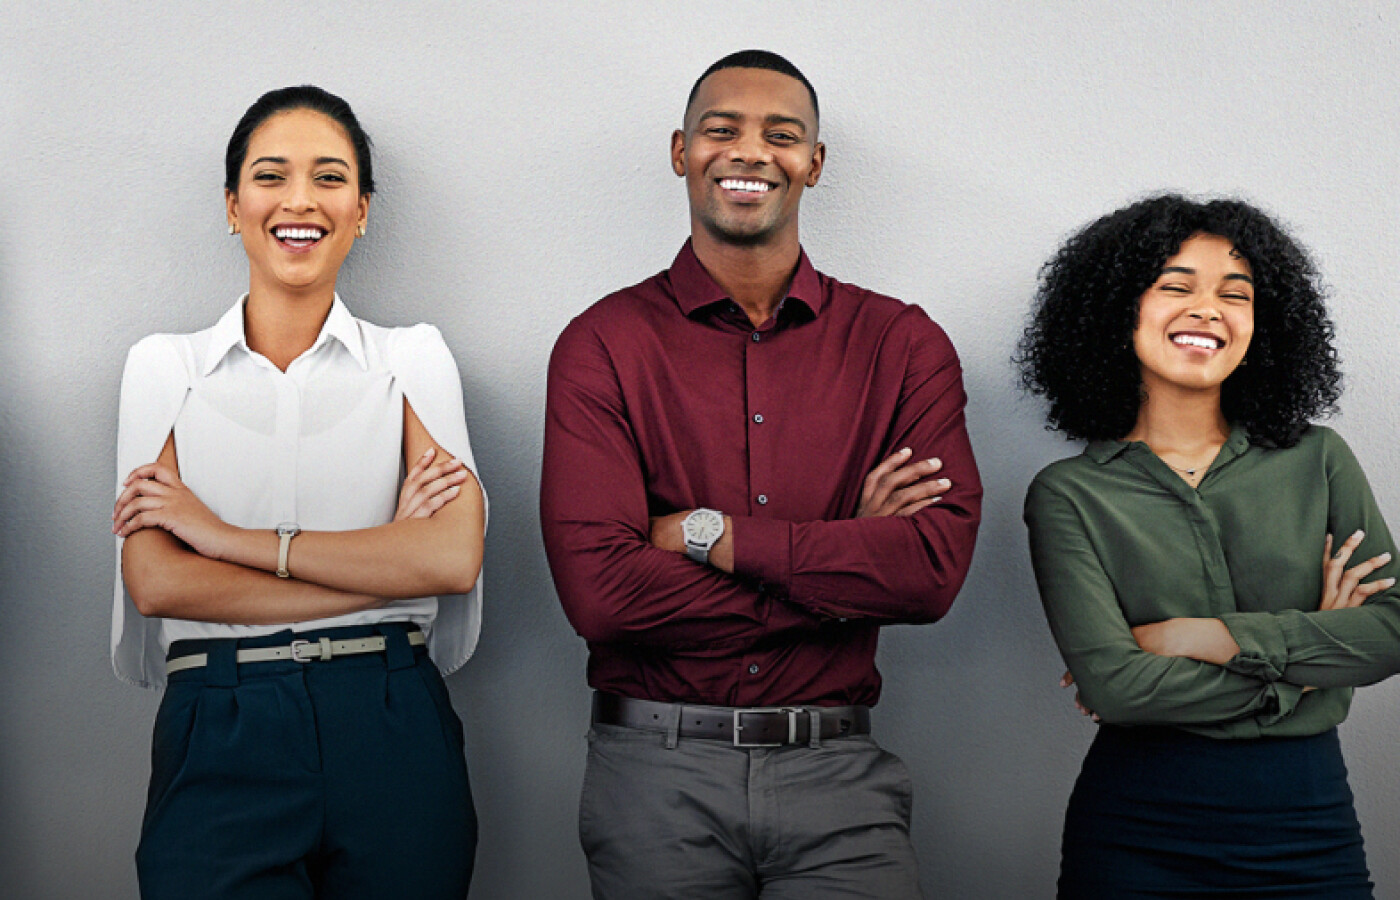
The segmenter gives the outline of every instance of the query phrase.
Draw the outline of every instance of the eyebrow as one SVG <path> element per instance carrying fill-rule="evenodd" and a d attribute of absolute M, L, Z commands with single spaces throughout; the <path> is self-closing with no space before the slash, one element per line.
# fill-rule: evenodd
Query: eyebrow
<path fill-rule="evenodd" d="M 264 156 L 256 159 L 249 163 L 249 167 L 255 166 L 261 163 L 266 162 L 280 165 L 284 165 L 288 163 L 287 157 L 269 156 Z M 315 165 L 334 164 L 338 164 L 348 169 L 349 165 L 345 160 L 335 157 L 324 156 L 318 157 L 315 161 Z"/>
<path fill-rule="evenodd" d="M 1166 266 L 1161 270 L 1161 274 L 1174 273 L 1180 273 L 1189 275 L 1193 275 L 1197 274 L 1195 269 L 1189 267 L 1177 266 Z M 1224 280 L 1238 280 L 1253 285 L 1254 283 L 1251 276 L 1243 273 L 1230 273 L 1225 276 Z"/>

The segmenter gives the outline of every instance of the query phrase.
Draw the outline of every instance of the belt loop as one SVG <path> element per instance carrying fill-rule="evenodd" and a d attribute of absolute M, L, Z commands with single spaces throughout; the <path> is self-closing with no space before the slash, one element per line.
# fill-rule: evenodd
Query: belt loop
<path fill-rule="evenodd" d="M 213 639 L 208 642 L 206 651 L 208 660 L 204 676 L 206 685 L 220 687 L 235 687 L 239 685 L 239 678 L 237 658 L 238 639 Z"/>
<path fill-rule="evenodd" d="M 821 711 L 815 708 L 807 710 L 809 718 L 809 747 L 815 749 L 820 748 L 821 744 Z"/>
<path fill-rule="evenodd" d="M 386 645 L 385 649 L 386 667 L 389 671 L 413 667 L 416 663 L 414 649 L 408 642 L 408 630 L 398 623 L 386 623 L 375 628 L 385 639 Z"/>
<path fill-rule="evenodd" d="M 666 714 L 666 726 L 665 749 L 674 750 L 678 746 L 680 726 L 683 707 L 678 703 L 669 704 Z"/>

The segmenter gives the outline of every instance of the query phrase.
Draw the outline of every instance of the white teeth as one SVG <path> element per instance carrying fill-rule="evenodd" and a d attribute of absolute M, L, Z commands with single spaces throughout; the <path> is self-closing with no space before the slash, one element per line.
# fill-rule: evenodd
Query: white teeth
<path fill-rule="evenodd" d="M 275 230 L 275 236 L 281 240 L 293 240 L 297 241 L 308 240 L 317 240 L 324 236 L 323 230 L 312 228 L 298 228 L 282 227 Z"/>
<path fill-rule="evenodd" d="M 1172 341 L 1178 345 L 1196 347 L 1213 350 L 1223 346 L 1223 343 L 1217 339 L 1187 334 L 1173 336 Z"/>
<path fill-rule="evenodd" d="M 765 193 L 772 187 L 764 182 L 729 178 L 720 180 L 720 186 L 726 190 L 743 191 L 748 192 Z"/>

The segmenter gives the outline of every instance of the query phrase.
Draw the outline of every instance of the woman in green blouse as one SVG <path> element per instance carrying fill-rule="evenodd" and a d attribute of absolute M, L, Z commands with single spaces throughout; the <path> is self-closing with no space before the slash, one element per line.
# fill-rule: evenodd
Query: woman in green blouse
<path fill-rule="evenodd" d="M 1025 508 L 1035 572 L 1047 616 L 1083 710 L 1101 724 L 1069 802 L 1062 849 L 1061 898 L 1203 896 L 1372 898 L 1364 853 L 1336 733 L 1356 686 L 1377 682 L 1400 669 L 1400 604 L 1392 540 L 1358 462 L 1338 435 L 1308 420 L 1333 410 L 1340 391 L 1332 329 L 1306 252 L 1263 213 L 1239 201 L 1198 202 L 1166 194 L 1106 215 L 1070 238 L 1045 268 L 1018 358 L 1025 386 L 1049 400 L 1049 426 L 1089 443 L 1082 454 L 1047 466 L 1030 485 Z"/>

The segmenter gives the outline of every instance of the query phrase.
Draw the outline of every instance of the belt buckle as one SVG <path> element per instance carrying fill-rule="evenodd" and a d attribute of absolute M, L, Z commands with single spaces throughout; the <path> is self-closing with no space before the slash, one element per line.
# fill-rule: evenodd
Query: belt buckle
<path fill-rule="evenodd" d="M 324 658 L 319 643 L 301 639 L 291 641 L 289 646 L 292 660 L 298 663 L 305 664 Z M 301 650 L 308 647 L 314 648 L 314 655 L 302 656 Z"/>
<path fill-rule="evenodd" d="M 740 748 L 755 748 L 778 747 L 797 742 L 797 721 L 801 710 L 796 708 L 773 707 L 769 708 L 737 708 L 732 711 L 733 719 L 733 746 Z M 741 740 L 742 725 L 741 718 L 746 715 L 762 715 L 764 714 L 786 714 L 788 718 L 788 737 L 787 741 L 767 742 L 749 742 Z"/>

